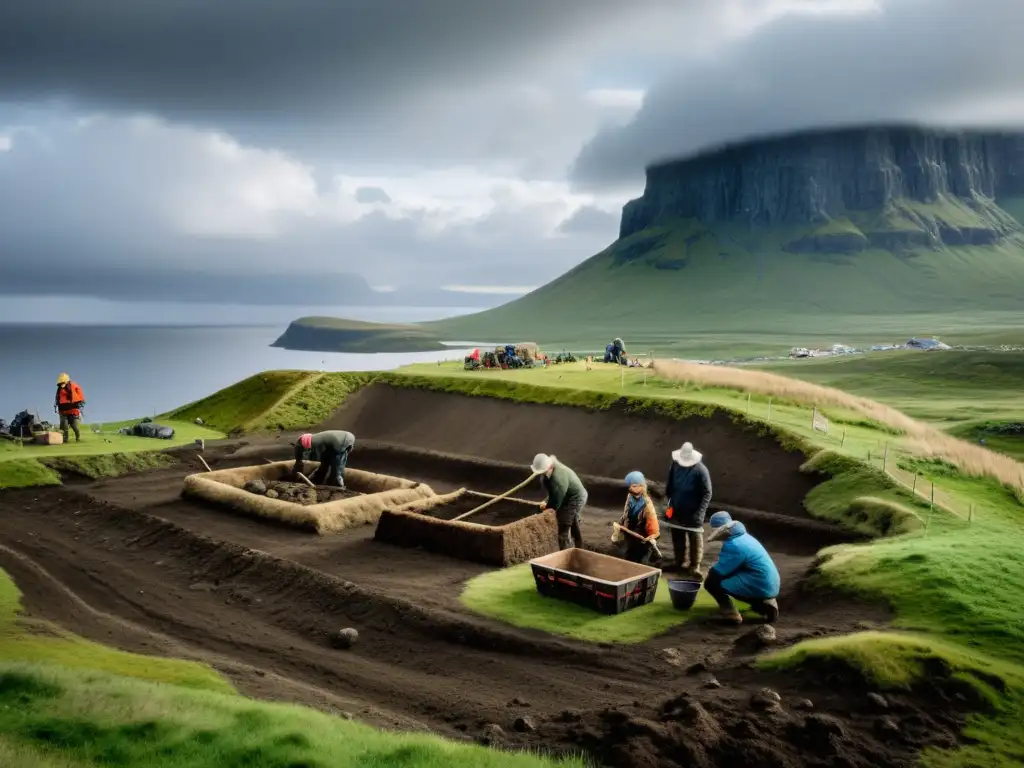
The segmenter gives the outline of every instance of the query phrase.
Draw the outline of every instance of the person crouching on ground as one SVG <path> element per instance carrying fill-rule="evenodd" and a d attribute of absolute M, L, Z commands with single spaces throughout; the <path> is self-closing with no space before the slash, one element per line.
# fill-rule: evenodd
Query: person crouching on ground
<path fill-rule="evenodd" d="M 646 480 L 640 471 L 632 471 L 626 476 L 625 481 L 628 488 L 628 493 L 623 514 L 619 524 L 623 528 L 637 535 L 632 535 L 617 530 L 613 540 L 625 542 L 624 559 L 637 563 L 648 565 L 657 557 L 654 542 L 661 534 L 656 511 L 648 492 Z"/>
<path fill-rule="evenodd" d="M 675 567 L 698 582 L 703 578 L 699 569 L 703 558 L 703 527 L 705 515 L 712 498 L 712 485 L 709 473 L 702 461 L 702 454 L 694 449 L 691 443 L 687 442 L 678 450 L 672 452 L 672 460 L 665 491 L 667 504 L 660 522 L 669 528 L 673 546 Z"/>
<path fill-rule="evenodd" d="M 556 457 L 537 453 L 530 468 L 535 474 L 540 475 L 542 484 L 548 496 L 540 505 L 542 510 L 553 510 L 556 516 L 558 531 L 559 549 L 583 548 L 581 529 L 581 514 L 588 498 L 588 493 L 579 478 L 573 470 L 558 461 Z"/>
<path fill-rule="evenodd" d="M 302 435 L 295 444 L 294 463 L 291 475 L 296 478 L 299 473 L 304 473 L 304 460 L 309 459 L 319 461 L 319 466 L 309 481 L 316 485 L 331 485 L 344 488 L 344 470 L 355 441 L 354 434 L 341 430 L 334 430 Z"/>
<path fill-rule="evenodd" d="M 711 532 L 708 541 L 724 538 L 720 555 L 704 582 L 704 587 L 715 599 L 720 607 L 722 619 L 735 624 L 742 624 L 742 617 L 730 598 L 749 604 L 752 610 L 764 617 L 770 625 L 778 619 L 779 610 L 776 598 L 780 590 L 780 575 L 772 559 L 762 544 L 747 532 L 743 524 L 733 519 L 727 511 L 717 511 L 710 519 Z"/>
<path fill-rule="evenodd" d="M 81 409 L 85 404 L 84 396 L 81 388 L 76 382 L 72 381 L 67 373 L 62 373 L 58 376 L 54 407 L 55 412 L 59 414 L 59 427 L 62 433 L 64 443 L 68 443 L 69 435 L 69 428 L 74 432 L 76 442 L 80 441 L 80 431 Z"/>

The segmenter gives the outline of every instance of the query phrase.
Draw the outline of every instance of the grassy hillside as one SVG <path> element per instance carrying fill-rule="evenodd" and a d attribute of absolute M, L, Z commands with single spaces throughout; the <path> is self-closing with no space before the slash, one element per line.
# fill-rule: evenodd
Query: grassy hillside
<path fill-rule="evenodd" d="M 315 351 L 375 352 L 398 352 L 440 350 L 445 348 L 440 339 L 432 330 L 420 325 L 376 323 L 326 317 L 304 317 L 292 322 L 282 336 L 274 342 L 274 346 Z"/>
<path fill-rule="evenodd" d="M 856 356 L 794 360 L 759 364 L 757 368 L 832 387 L 881 401 L 919 418 L 950 424 L 978 419 L 1019 418 L 1024 422 L 1024 398 L 1021 391 L 1024 378 L 1024 352 L 974 351 L 937 352 L 891 351 Z"/>
<path fill-rule="evenodd" d="M 1024 300 L 1015 288 L 1024 277 L 1024 247 L 1015 237 L 995 246 L 924 249 L 902 253 L 874 249 L 855 254 L 791 253 L 786 246 L 816 231 L 754 231 L 726 226 L 711 229 L 691 219 L 644 230 L 616 243 L 553 282 L 524 297 L 486 312 L 424 324 L 445 337 L 502 338 L 508 335 L 534 337 L 547 343 L 573 343 L 589 339 L 591 344 L 619 334 L 635 344 L 671 349 L 679 335 L 703 331 L 743 335 L 782 334 L 785 348 L 803 339 L 830 337 L 846 341 L 900 339 L 911 334 L 980 329 L 987 324 L 1010 326 L 1009 317 L 1024 314 Z M 897 229 L 907 220 L 897 214 L 885 225 Z M 958 224 L 964 212 L 955 208 L 945 215 Z"/>
<path fill-rule="evenodd" d="M 728 357 L 780 353 L 794 346 L 814 346 L 838 342 L 862 344 L 904 340 L 912 335 L 939 334 L 959 343 L 975 343 L 982 336 L 995 334 L 1024 344 L 1024 296 L 1016 288 L 1024 279 L 1024 235 L 1013 233 L 995 245 L 926 247 L 899 243 L 899 238 L 939 227 L 984 229 L 993 222 L 1009 232 L 1016 224 L 1011 213 L 1024 219 L 1024 201 L 1006 200 L 1009 211 L 993 206 L 982 213 L 957 200 L 943 199 L 930 204 L 899 200 L 885 211 L 865 212 L 803 228 L 753 230 L 741 225 L 706 226 L 697 220 L 667 221 L 622 239 L 540 289 L 499 307 L 469 315 L 410 326 L 378 325 L 331 318 L 301 318 L 281 337 L 297 348 L 357 351 L 440 350 L 440 340 L 535 340 L 550 348 L 598 350 L 614 336 L 624 337 L 629 348 L 687 357 Z M 862 243 L 879 234 L 894 237 L 893 251 L 874 247 L 857 253 L 829 252 L 842 237 Z"/>

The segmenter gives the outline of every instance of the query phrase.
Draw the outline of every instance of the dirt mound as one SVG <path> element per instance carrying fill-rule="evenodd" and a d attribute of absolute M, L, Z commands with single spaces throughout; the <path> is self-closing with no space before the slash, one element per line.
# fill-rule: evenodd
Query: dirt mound
<path fill-rule="evenodd" d="M 819 480 L 798 471 L 805 458 L 798 452 L 786 450 L 774 439 L 740 427 L 723 414 L 679 420 L 627 412 L 623 406 L 602 411 L 531 404 L 374 384 L 350 396 L 340 410 L 318 428 L 327 429 L 343 428 L 356 433 L 358 440 L 368 439 L 524 465 L 538 452 L 555 454 L 578 472 L 609 478 L 623 477 L 631 470 L 640 469 L 654 482 L 667 477 L 671 452 L 688 440 L 702 451 L 714 483 L 715 501 L 790 516 L 806 516 L 802 500 Z"/>
<path fill-rule="evenodd" d="M 343 488 L 327 486 L 317 486 L 313 488 L 303 483 L 276 481 L 265 483 L 261 481 L 253 481 L 245 485 L 244 490 L 257 495 L 303 505 L 311 505 L 343 500 L 363 495 L 359 492 Z"/>

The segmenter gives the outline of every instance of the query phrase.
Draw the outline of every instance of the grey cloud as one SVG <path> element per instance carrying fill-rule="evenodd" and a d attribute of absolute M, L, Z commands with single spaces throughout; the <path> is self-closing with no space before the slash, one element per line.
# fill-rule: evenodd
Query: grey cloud
<path fill-rule="evenodd" d="M 881 12 L 850 16 L 785 15 L 711 57 L 681 59 L 672 75 L 648 91 L 643 106 L 628 126 L 603 130 L 579 152 L 571 175 L 579 188 L 621 188 L 642 183 L 644 165 L 664 159 L 684 156 L 743 139 L 804 129 L 875 123 L 912 122 L 958 127 L 1019 125 L 1024 117 L 1024 47 L 1020 43 L 1020 30 L 1024 29 L 1024 3 L 1007 0 L 881 0 Z"/>
<path fill-rule="evenodd" d="M 379 187 L 361 187 L 356 190 L 355 195 L 356 201 L 362 204 L 387 203 L 393 202 L 385 190 Z"/>
<path fill-rule="evenodd" d="M 620 215 L 592 206 L 583 206 L 561 224 L 559 228 L 561 232 L 568 234 L 584 233 L 599 234 L 613 239 L 617 236 L 620 220 Z"/>

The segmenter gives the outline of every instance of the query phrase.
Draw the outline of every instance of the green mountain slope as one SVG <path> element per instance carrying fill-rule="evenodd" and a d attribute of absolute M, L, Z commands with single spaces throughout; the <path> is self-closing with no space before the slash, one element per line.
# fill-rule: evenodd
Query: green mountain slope
<path fill-rule="evenodd" d="M 899 233 L 918 229 L 920 218 L 965 231 L 982 225 L 977 213 L 965 205 L 941 202 L 931 206 L 908 202 L 881 213 L 832 220 L 813 228 L 759 231 L 736 225 L 705 226 L 696 220 L 673 221 L 632 234 L 535 292 L 495 309 L 423 325 L 442 337 L 487 339 L 534 338 L 547 342 L 592 339 L 596 342 L 616 334 L 654 345 L 663 337 L 696 332 L 753 334 L 806 332 L 844 332 L 848 339 L 860 333 L 913 333 L 920 324 L 931 326 L 935 316 L 944 316 L 946 327 L 992 325 L 995 313 L 1024 314 L 1024 237 L 1014 231 L 993 245 L 921 246 L 899 244 Z M 865 232 L 892 234 L 894 248 L 843 252 L 845 238 L 861 238 Z M 1007 211 L 997 209 L 1006 224 L 1018 226 Z"/>

